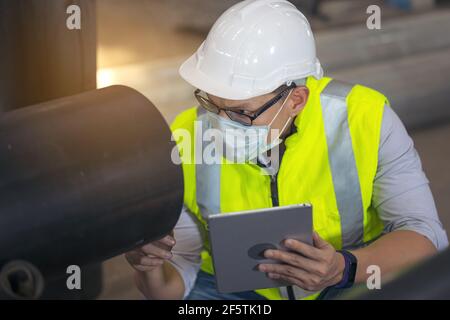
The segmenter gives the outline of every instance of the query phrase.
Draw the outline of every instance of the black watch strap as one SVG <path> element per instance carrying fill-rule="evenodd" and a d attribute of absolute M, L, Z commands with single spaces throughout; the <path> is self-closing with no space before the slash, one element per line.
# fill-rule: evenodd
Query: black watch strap
<path fill-rule="evenodd" d="M 342 288 L 349 288 L 353 286 L 355 280 L 357 268 L 357 260 L 355 256 L 350 252 L 346 250 L 338 250 L 337 252 L 341 253 L 343 255 L 345 262 L 345 266 L 342 280 L 333 287 L 338 289 Z"/>

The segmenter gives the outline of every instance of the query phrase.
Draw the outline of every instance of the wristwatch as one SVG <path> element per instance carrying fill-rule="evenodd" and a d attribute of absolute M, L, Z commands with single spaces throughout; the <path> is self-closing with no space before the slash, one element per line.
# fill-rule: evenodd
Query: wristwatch
<path fill-rule="evenodd" d="M 357 260 L 355 256 L 350 252 L 346 250 L 338 250 L 337 252 L 341 253 L 343 255 L 345 262 L 345 268 L 344 268 L 342 280 L 333 287 L 339 289 L 344 288 L 349 288 L 353 286 L 355 279 L 357 268 Z"/>

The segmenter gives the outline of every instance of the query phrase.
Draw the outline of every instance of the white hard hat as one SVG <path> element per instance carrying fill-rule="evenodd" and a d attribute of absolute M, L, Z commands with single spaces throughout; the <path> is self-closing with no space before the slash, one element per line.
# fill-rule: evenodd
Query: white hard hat
<path fill-rule="evenodd" d="M 222 14 L 212 27 L 206 39 L 194 54 L 181 65 L 179 72 L 182 77 L 193 86 L 215 96 L 235 100 L 241 100 L 251 98 L 271 92 L 284 83 L 304 78 L 312 75 L 318 79 L 322 77 L 323 72 L 319 61 L 316 56 L 315 41 L 307 19 L 293 4 L 284 0 L 248 0 L 237 3 Z"/>

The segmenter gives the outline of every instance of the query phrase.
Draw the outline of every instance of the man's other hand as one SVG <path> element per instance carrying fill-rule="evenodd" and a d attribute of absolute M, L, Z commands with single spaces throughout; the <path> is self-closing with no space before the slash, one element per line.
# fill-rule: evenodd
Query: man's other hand
<path fill-rule="evenodd" d="M 310 291 L 318 291 L 330 286 L 334 285 L 341 281 L 345 265 L 345 261 L 343 256 L 335 250 L 333 246 L 324 240 L 315 232 L 313 234 L 313 246 L 301 242 L 293 239 L 288 239 L 284 241 L 284 246 L 291 251 L 274 250 L 270 249 L 266 250 L 264 254 L 266 258 L 280 261 L 283 264 L 261 264 L 258 266 L 259 270 L 266 273 L 272 279 L 276 279 L 283 280 L 289 283 Z"/>

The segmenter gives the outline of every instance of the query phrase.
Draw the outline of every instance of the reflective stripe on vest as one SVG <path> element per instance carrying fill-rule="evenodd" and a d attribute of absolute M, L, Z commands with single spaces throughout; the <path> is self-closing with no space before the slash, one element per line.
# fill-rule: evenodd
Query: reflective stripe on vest
<path fill-rule="evenodd" d="M 341 220 L 342 240 L 343 248 L 357 247 L 363 244 L 364 234 L 364 216 L 360 185 L 352 144 L 351 136 L 348 121 L 347 105 L 346 98 L 354 86 L 341 81 L 331 80 L 322 92 L 320 96 L 329 157 L 330 166 L 338 209 Z"/>
<path fill-rule="evenodd" d="M 208 220 L 209 215 L 213 214 L 220 213 L 220 181 L 221 167 L 220 163 L 207 164 L 203 161 L 196 161 L 196 197 L 198 206 L 201 214 L 204 220 Z M 201 150 L 205 150 L 206 146 L 212 142 L 206 140 L 201 138 L 205 131 L 210 128 L 208 122 L 205 118 L 207 112 L 202 108 L 198 108 L 197 115 L 197 120 L 201 122 L 201 132 L 196 132 L 196 140 L 195 142 L 197 146 L 202 145 Z M 196 148 L 196 157 L 197 153 L 198 148 Z M 201 157 L 202 153 L 197 155 Z M 205 177 L 209 177 L 206 180 Z"/>

